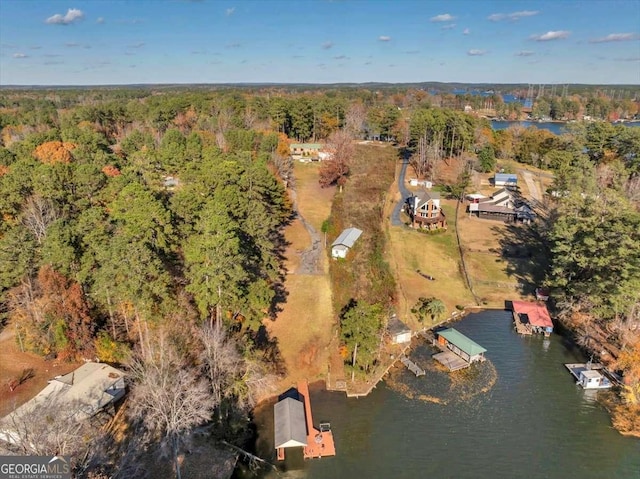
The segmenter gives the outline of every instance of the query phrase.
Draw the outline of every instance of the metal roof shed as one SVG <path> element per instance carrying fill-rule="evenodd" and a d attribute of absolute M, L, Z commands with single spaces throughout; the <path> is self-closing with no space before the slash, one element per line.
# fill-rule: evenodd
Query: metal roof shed
<path fill-rule="evenodd" d="M 356 228 L 352 227 L 344 230 L 332 244 L 332 257 L 337 258 L 345 258 L 347 253 L 350 248 L 352 248 L 356 241 L 361 235 L 362 231 Z"/>
<path fill-rule="evenodd" d="M 307 434 L 304 407 L 302 402 L 290 397 L 288 397 L 275 404 L 274 409 L 274 415 L 275 423 L 274 427 L 275 439 L 275 448 L 303 447 L 307 445 Z"/>

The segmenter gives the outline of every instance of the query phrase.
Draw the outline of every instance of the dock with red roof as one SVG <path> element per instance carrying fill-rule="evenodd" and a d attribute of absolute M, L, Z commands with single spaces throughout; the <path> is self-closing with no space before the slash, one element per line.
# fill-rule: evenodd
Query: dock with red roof
<path fill-rule="evenodd" d="M 536 302 L 512 301 L 512 307 L 515 329 L 519 334 L 528 335 L 536 333 L 542 333 L 548 337 L 553 330 L 553 324 L 545 303 Z"/>

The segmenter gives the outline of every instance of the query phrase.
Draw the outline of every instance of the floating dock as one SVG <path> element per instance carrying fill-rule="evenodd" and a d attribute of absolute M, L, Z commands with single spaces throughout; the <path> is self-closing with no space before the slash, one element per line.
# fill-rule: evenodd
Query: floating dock
<path fill-rule="evenodd" d="M 415 363 L 406 356 L 401 356 L 400 360 L 410 371 L 414 373 L 416 377 L 422 376 L 425 375 L 425 370 L 421 368 Z"/>
<path fill-rule="evenodd" d="M 604 373 L 604 368 L 602 364 L 589 362 L 587 363 L 573 363 L 565 364 L 566 367 L 576 379 L 576 382 L 585 389 L 607 389 L 612 387 L 614 385 Z"/>

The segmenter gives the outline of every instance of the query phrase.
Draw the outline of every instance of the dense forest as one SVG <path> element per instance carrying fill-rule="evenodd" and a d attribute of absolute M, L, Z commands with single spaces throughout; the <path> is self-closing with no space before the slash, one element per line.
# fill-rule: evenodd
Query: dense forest
<path fill-rule="evenodd" d="M 281 369 L 277 348 L 265 335 L 262 320 L 274 318 L 286 294 L 283 285 L 284 228 L 292 218 L 292 209 L 285 185 L 292 180 L 289 141 L 329 141 L 336 145 L 342 133 L 353 139 L 372 137 L 393 142 L 407 154 L 418 176 L 437 178 L 440 161 L 457 156 L 465 165 L 456 184 L 447 185 L 452 195 L 460 197 L 468 186 L 468 170 L 494 171 L 497 159 L 511 159 L 551 171 L 556 181 L 548 197 L 548 219 L 536 226 L 550 259 L 546 279 L 555 299 L 556 313 L 588 350 L 607 349 L 626 380 L 624 414 L 617 415 L 620 429 L 640 428 L 640 129 L 600 122 L 573 124 L 566 135 L 556 136 L 543 130 L 514 127 L 495 133 L 487 120 L 462 112 L 470 99 L 450 94 L 434 95 L 419 89 L 379 89 L 349 88 L 296 90 L 268 89 L 159 89 L 5 90 L 0 92 L 0 321 L 13 324 L 21 349 L 67 360 L 94 359 L 130 366 L 134 380 L 130 425 L 139 441 L 167 446 L 175 455 L 192 427 L 213 421 L 216 437 L 240 445 L 247 435 L 246 414 Z M 565 112 L 589 112 L 602 102 L 596 116 L 604 117 L 621 107 L 626 115 L 636 114 L 638 103 L 628 98 L 613 100 L 589 91 L 561 101 Z M 381 310 L 394 300 L 386 268 L 380 284 L 363 282 L 363 297 L 345 298 L 339 306 L 362 300 L 361 316 L 379 319 Z M 178 384 L 170 401 L 194 404 L 191 412 L 170 410 L 166 415 L 152 415 L 167 404 L 154 402 L 147 392 L 168 380 Z M 348 184 L 350 155 L 336 152 L 320 176 L 325 185 Z M 368 267 L 385 266 L 382 248 L 375 243 Z M 347 309 L 342 312 L 347 325 L 361 312 Z M 134 447 L 118 454 L 134 464 Z M 370 293 L 377 288 L 386 295 L 378 305 Z M 131 469 L 95 459 L 124 473 Z M 370 331 L 373 339 L 383 324 L 378 321 Z"/>

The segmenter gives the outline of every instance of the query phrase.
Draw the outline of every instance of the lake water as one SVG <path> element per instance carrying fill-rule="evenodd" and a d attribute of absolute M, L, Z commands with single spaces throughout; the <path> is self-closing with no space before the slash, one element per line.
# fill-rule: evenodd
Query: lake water
<path fill-rule="evenodd" d="M 527 128 L 532 126 L 541 129 L 545 129 L 557 135 L 564 133 L 564 127 L 568 124 L 561 122 L 542 122 L 520 121 L 501 121 L 493 120 L 491 123 L 493 130 L 502 130 L 514 125 L 520 125 Z M 635 122 L 631 123 L 628 122 L 620 124 L 630 127 L 640 127 L 640 122 Z"/>
<path fill-rule="evenodd" d="M 315 424 L 330 420 L 337 449 L 337 457 L 303 461 L 301 455 L 289 452 L 282 471 L 269 473 L 262 477 L 311 478 L 456 478 L 532 478 L 631 479 L 640 478 L 640 440 L 621 436 L 611 428 L 608 414 L 595 400 L 597 392 L 579 389 L 563 364 L 585 360 L 556 333 L 547 339 L 540 337 L 521 337 L 513 331 L 511 313 L 503 311 L 486 311 L 468 316 L 454 326 L 488 350 L 485 363 L 451 375 L 438 369 L 430 358 L 431 348 L 422 342 L 411 353 L 411 357 L 428 372 L 418 379 L 403 368 L 394 369 L 388 379 L 365 398 L 346 398 L 344 394 L 312 388 L 311 397 Z M 257 453 L 275 463 L 273 444 L 273 401 L 256 409 L 256 424 L 258 428 Z"/>

